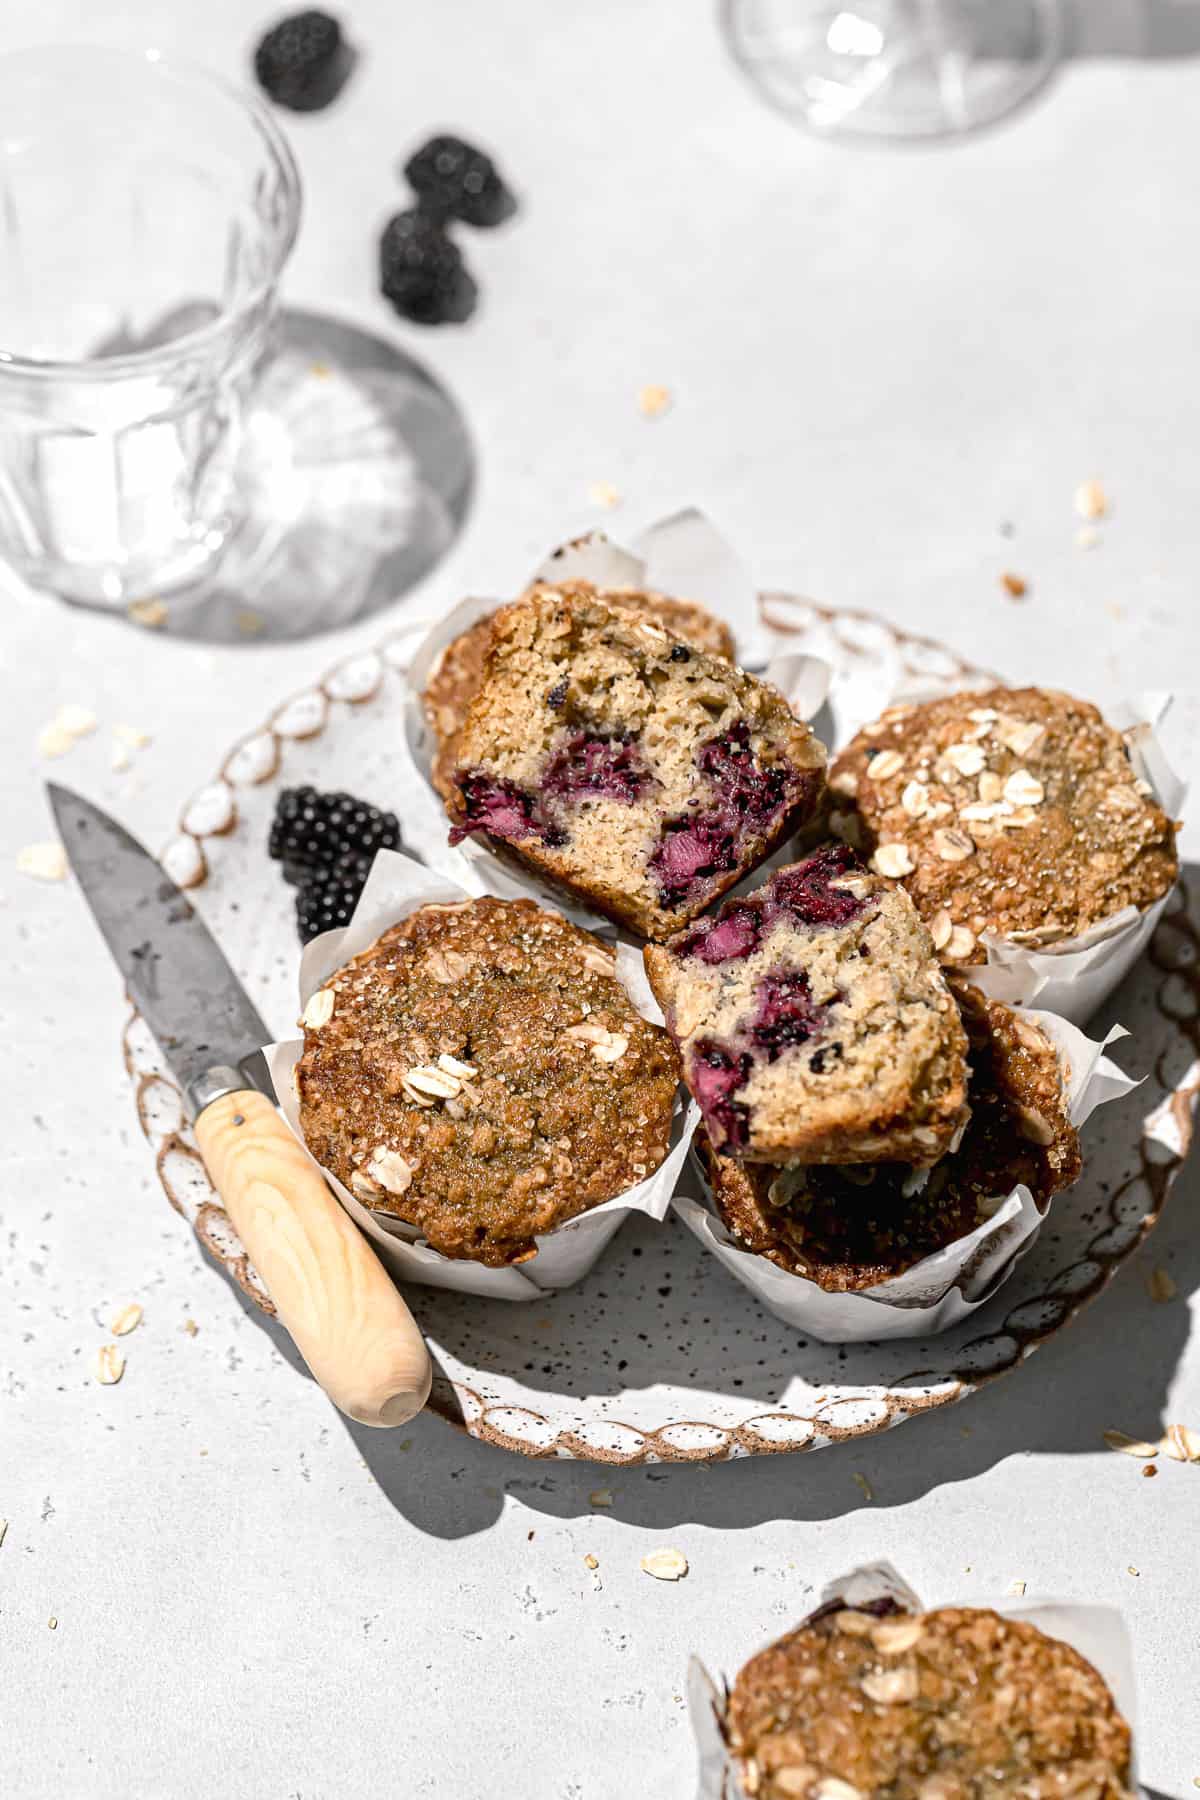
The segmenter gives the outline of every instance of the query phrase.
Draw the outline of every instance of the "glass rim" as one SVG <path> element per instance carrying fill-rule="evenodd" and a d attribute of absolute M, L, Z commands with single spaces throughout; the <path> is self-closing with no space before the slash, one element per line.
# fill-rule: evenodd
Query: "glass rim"
<path fill-rule="evenodd" d="M 287 221 L 272 255 L 270 270 L 234 304 L 223 308 L 216 317 L 163 345 L 97 358 L 39 358 L 10 352 L 0 342 L 0 379 L 9 374 L 47 378 L 67 374 L 74 379 L 101 381 L 201 349 L 262 302 L 277 281 L 295 242 L 300 222 L 303 192 L 298 165 L 287 138 L 264 102 L 249 88 L 189 59 L 178 59 L 154 47 L 135 49 L 93 43 L 60 41 L 0 51 L 0 72 L 19 61 L 64 54 L 96 55 L 135 66 L 140 63 L 231 102 L 252 123 L 279 168 L 287 201 Z"/>

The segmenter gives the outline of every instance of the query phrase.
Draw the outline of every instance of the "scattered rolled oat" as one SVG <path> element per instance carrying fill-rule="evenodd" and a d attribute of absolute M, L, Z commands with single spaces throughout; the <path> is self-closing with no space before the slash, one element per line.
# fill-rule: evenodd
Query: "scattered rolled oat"
<path fill-rule="evenodd" d="M 148 629 L 158 629 L 165 625 L 169 616 L 167 607 L 160 599 L 148 598 L 131 602 L 126 609 L 127 617 L 133 622 Z"/>
<path fill-rule="evenodd" d="M 129 1303 L 119 1309 L 110 1323 L 110 1330 L 114 1336 L 123 1336 L 134 1330 L 143 1318 L 143 1307 L 137 1303 Z"/>
<path fill-rule="evenodd" d="M 1151 1270 L 1147 1280 L 1147 1289 L 1152 1300 L 1161 1303 L 1168 1303 L 1177 1297 L 1177 1285 L 1167 1270 L 1161 1266 L 1156 1266 Z"/>
<path fill-rule="evenodd" d="M 67 858 L 61 845 L 55 841 L 28 845 L 18 851 L 16 861 L 18 871 L 33 878 L 45 881 L 60 881 L 65 879 L 68 869 Z"/>
<path fill-rule="evenodd" d="M 1010 1596 L 1016 1597 L 1020 1597 L 1025 1595 L 1027 1587 L 1026 1581 L 1021 1579 L 1014 1579 L 1009 1585 L 1007 1592 Z"/>
<path fill-rule="evenodd" d="M 114 1345 L 105 1344 L 96 1352 L 95 1365 L 95 1378 L 101 1385 L 114 1385 L 121 1380 L 125 1370 L 125 1358 Z"/>
<path fill-rule="evenodd" d="M 53 1631 L 57 1629 L 58 1621 L 56 1616 L 51 1615 L 47 1622 L 49 1630 Z"/>
<path fill-rule="evenodd" d="M 1140 1570 L 1133 1565 L 1127 1565 L 1127 1572 L 1130 1576 L 1137 1577 L 1140 1575 Z"/>
<path fill-rule="evenodd" d="M 592 1491 L 589 1496 L 589 1503 L 595 1508 L 611 1508 L 614 1502 L 611 1490 L 603 1488 Z"/>
<path fill-rule="evenodd" d="M 1006 591 L 1011 597 L 1019 599 L 1025 596 L 1028 590 L 1028 583 L 1022 577 L 1010 572 L 1004 572 L 1001 577 L 1002 584 Z"/>
<path fill-rule="evenodd" d="M 183 1328 L 189 1336 L 194 1337 L 198 1332 L 199 1328 L 195 1320 L 189 1317 L 185 1319 Z"/>
<path fill-rule="evenodd" d="M 598 1560 L 593 1553 L 589 1553 L 584 1556 L 583 1560 L 586 1567 L 590 1570 L 596 1570 L 599 1566 Z"/>
<path fill-rule="evenodd" d="M 1173 1424 L 1168 1426 L 1161 1442 L 1161 1449 L 1164 1455 L 1177 1462 L 1200 1462 L 1200 1434 L 1188 1427 L 1181 1424 Z"/>
<path fill-rule="evenodd" d="M 681 1551 L 674 1549 L 666 1549 L 649 1553 L 641 1559 L 640 1569 L 657 1580 L 677 1582 L 688 1573 L 688 1560 Z"/>
<path fill-rule="evenodd" d="M 597 481 L 590 484 L 588 490 L 588 500 L 593 505 L 607 509 L 614 509 L 620 502 L 620 493 L 614 485 L 606 481 Z"/>
<path fill-rule="evenodd" d="M 151 742 L 150 734 L 138 728 L 123 723 L 119 723 L 113 726 L 113 735 L 116 740 L 125 747 L 132 750 L 144 748 Z"/>
<path fill-rule="evenodd" d="M 1158 1445 L 1131 1437 L 1119 1430 L 1111 1429 L 1103 1432 L 1103 1439 L 1110 1449 L 1135 1457 L 1152 1457 L 1158 1454 Z"/>
<path fill-rule="evenodd" d="M 1104 489 L 1099 480 L 1093 478 L 1081 483 L 1075 490 L 1074 502 L 1076 511 L 1083 519 L 1092 520 L 1104 517 L 1108 510 L 1108 500 Z"/>
<path fill-rule="evenodd" d="M 638 391 L 637 401 L 639 410 L 645 418 L 656 418 L 662 416 L 670 407 L 672 397 L 669 388 L 656 384 L 647 384 Z"/>
<path fill-rule="evenodd" d="M 69 752 L 79 740 L 95 731 L 97 724 L 96 715 L 88 709 L 68 703 L 60 707 L 51 722 L 39 734 L 37 747 L 40 754 L 48 758 L 57 758 Z"/>

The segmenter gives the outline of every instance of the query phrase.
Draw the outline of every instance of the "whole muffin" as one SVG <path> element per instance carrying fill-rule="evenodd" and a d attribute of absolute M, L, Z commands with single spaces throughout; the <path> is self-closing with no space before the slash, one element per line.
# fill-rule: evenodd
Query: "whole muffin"
<path fill-rule="evenodd" d="M 531 902 L 482 899 L 420 908 L 328 980 L 304 1009 L 304 1051 L 296 1069 L 301 1125 L 308 1147 L 366 1206 L 417 1226 L 435 1251 L 496 1266 L 523 1261 L 536 1253 L 534 1238 L 635 1185 L 656 1170 L 667 1154 L 679 1072 L 678 1057 L 666 1033 L 642 1018 L 616 977 L 613 953 L 594 937 Z"/>
<path fill-rule="evenodd" d="M 1092 1800 L 1133 1800 L 1130 1731 L 1101 1675 L 1074 1648 L 1029 1624 L 982 1608 L 946 1608 L 913 1615 L 886 1601 L 868 1611 L 832 1605 L 744 1665 L 728 1701 L 727 1732 L 744 1792 L 754 1800 L 1042 1800 L 1071 1795 Z"/>
<path fill-rule="evenodd" d="M 1143 911 L 1169 891 L 1178 876 L 1175 829 L 1131 765 L 1125 741 L 1092 705 L 1055 690 L 995 688 L 892 709 L 857 735 L 835 760 L 830 774 L 834 828 L 870 855 L 879 871 L 902 881 L 928 924 L 942 960 L 961 965 L 986 961 L 982 933 L 1037 948 L 1071 938 L 1128 907 Z"/>
<path fill-rule="evenodd" d="M 547 588 L 505 609 L 495 621 L 484 677 L 464 724 L 448 810 L 452 843 L 474 834 L 644 937 L 665 938 L 761 862 L 817 806 L 824 782 L 825 750 L 777 690 L 722 659 L 683 643 L 656 624 L 624 617 L 592 598 Z"/>
<path fill-rule="evenodd" d="M 684 1078 L 699 1104 L 715 1148 L 767 1163 L 876 1163 L 884 1159 L 930 1165 L 946 1151 L 966 1120 L 966 1037 L 927 932 L 904 889 L 864 869 L 848 846 L 829 844 L 803 861 L 777 869 L 768 882 L 644 955 L 648 975 L 683 1059 Z"/>
<path fill-rule="evenodd" d="M 470 704 L 480 686 L 498 607 L 475 622 L 444 648 L 430 675 L 423 696 L 424 710 L 437 745 L 431 775 L 434 787 L 445 798 L 449 796 L 458 759 L 458 739 Z M 735 650 L 732 634 L 724 622 L 698 604 L 653 592 L 616 589 L 598 590 L 585 581 L 559 584 L 536 583 L 530 593 L 549 591 L 597 598 L 611 610 L 632 618 L 644 618 L 659 624 L 682 641 L 732 661 Z"/>
<path fill-rule="evenodd" d="M 909 1165 L 892 1161 L 848 1167 L 812 1166 L 783 1169 L 717 1155 L 703 1130 L 695 1138 L 719 1215 L 739 1246 L 832 1292 L 862 1291 L 898 1275 L 915 1263 L 969 1234 L 989 1216 L 989 1204 L 1023 1183 L 1043 1211 L 1054 1194 L 1077 1180 L 1081 1166 L 1078 1136 L 1067 1114 L 1062 1070 L 1054 1047 L 1032 1020 L 962 982 L 953 983 L 970 1047 L 970 1117 L 959 1144 L 919 1180 Z"/>

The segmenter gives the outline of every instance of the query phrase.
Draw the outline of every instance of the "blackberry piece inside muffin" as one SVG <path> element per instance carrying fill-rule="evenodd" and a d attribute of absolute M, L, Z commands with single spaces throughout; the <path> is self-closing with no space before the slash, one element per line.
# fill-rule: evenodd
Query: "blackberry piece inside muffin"
<path fill-rule="evenodd" d="M 700 1106 L 714 1148 L 767 1163 L 932 1163 L 943 1155 L 966 1120 L 966 1040 L 955 1003 L 941 972 L 928 934 L 904 890 L 867 871 L 846 846 L 826 846 L 802 862 L 778 870 L 764 886 L 645 953 L 646 971 L 683 1058 L 684 1078 Z"/>
<path fill-rule="evenodd" d="M 452 791 L 454 773 L 459 764 L 458 741 L 467 712 L 482 683 L 495 618 L 501 609 L 495 608 L 464 631 L 443 649 L 430 675 L 423 697 L 426 717 L 437 744 L 430 779 L 444 800 Z M 680 649 L 685 656 L 690 645 L 732 661 L 734 653 L 733 637 L 726 624 L 699 604 L 652 592 L 598 589 L 584 582 L 567 584 L 537 584 L 535 592 L 553 591 L 582 598 L 595 598 L 612 611 L 631 619 L 645 619 L 663 626 L 680 640 Z M 557 708 L 565 703 L 567 688 L 562 682 L 547 698 L 547 704 Z"/>
<path fill-rule="evenodd" d="M 703 1129 L 695 1138 L 717 1211 L 738 1245 L 834 1293 L 871 1289 L 977 1229 L 990 1215 L 996 1200 L 1023 1183 L 1041 1211 L 1079 1176 L 1082 1167 L 1078 1135 L 1068 1116 L 1064 1074 L 1054 1046 L 1033 1020 L 957 980 L 954 985 L 970 1047 L 970 1117 L 959 1144 L 919 1179 L 907 1163 L 779 1168 L 717 1155 Z"/>
<path fill-rule="evenodd" d="M 717 657 L 685 644 L 656 624 L 625 618 L 590 595 L 538 588 L 497 616 L 482 684 L 464 721 L 448 808 L 454 842 L 475 833 L 643 936 L 661 939 L 692 918 L 766 857 L 815 808 L 823 785 L 825 751 L 776 690 Z"/>

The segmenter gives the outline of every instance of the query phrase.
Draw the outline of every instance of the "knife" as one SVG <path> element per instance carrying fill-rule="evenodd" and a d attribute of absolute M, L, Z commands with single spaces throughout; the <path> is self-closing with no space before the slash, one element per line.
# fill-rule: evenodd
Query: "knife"
<path fill-rule="evenodd" d="M 421 1410 L 429 1393 L 432 1366 L 420 1331 L 384 1267 L 265 1093 L 253 1085 L 246 1066 L 271 1036 L 221 950 L 186 896 L 127 830 L 81 796 L 57 784 L 46 785 L 67 857 L 136 1006 L 160 1045 L 194 1123 L 195 1140 L 215 1188 L 277 1310 L 314 1377 L 342 1412 L 368 1426 L 399 1426 Z"/>

